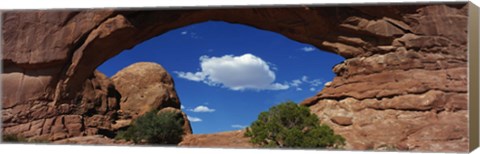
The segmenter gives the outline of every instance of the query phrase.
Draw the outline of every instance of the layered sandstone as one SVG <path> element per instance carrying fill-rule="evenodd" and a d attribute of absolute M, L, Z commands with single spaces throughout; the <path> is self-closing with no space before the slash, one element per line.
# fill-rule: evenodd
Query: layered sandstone
<path fill-rule="evenodd" d="M 347 149 L 362 149 L 432 151 L 466 151 L 468 147 L 468 130 L 467 69 L 466 30 L 467 24 L 466 8 L 460 8 L 441 6 L 427 6 L 417 10 L 417 13 L 404 15 L 403 21 L 381 18 L 396 27 L 386 27 L 377 34 L 379 38 L 389 36 L 392 40 L 384 43 L 375 50 L 369 50 L 371 55 L 351 58 L 342 63 L 335 66 L 333 70 L 338 76 L 320 92 L 315 96 L 305 100 L 302 104 L 309 106 L 312 111 L 318 115 L 322 122 L 331 126 L 338 133 L 347 138 Z M 372 21 L 353 16 L 348 23 L 343 26 L 355 33 L 367 32 L 370 26 L 378 24 L 378 20 Z"/>
<path fill-rule="evenodd" d="M 55 140 L 78 136 L 99 134 L 110 135 L 112 130 L 111 125 L 116 118 L 119 106 L 120 96 L 109 79 L 102 73 L 96 71 L 84 82 L 82 91 L 75 96 L 70 103 L 59 103 L 47 100 L 38 100 L 27 103 L 29 104 L 16 105 L 11 107 L 7 106 L 2 106 L 2 122 L 4 129 L 3 134 L 17 134 L 26 138 L 36 138 L 45 140 Z"/>
<path fill-rule="evenodd" d="M 120 71 L 111 79 L 100 72 L 96 70 L 84 83 L 82 89 L 70 103 L 54 104 L 56 102 L 34 103 L 32 109 L 24 108 L 27 106 L 15 106 L 10 109 L 9 108 L 2 110 L 3 125 L 7 126 L 2 133 L 7 134 L 13 134 L 32 139 L 51 140 L 63 140 L 55 143 L 74 143 L 97 144 L 97 142 L 93 142 L 94 137 L 85 137 L 70 139 L 65 139 L 74 137 L 94 135 L 98 134 L 112 138 L 118 130 L 127 128 L 137 117 L 142 115 L 146 112 L 153 110 L 167 111 L 179 114 L 179 117 L 185 119 L 184 128 L 185 134 L 191 134 L 192 132 L 190 124 L 185 113 L 180 110 L 180 102 L 175 90 L 173 80 L 162 66 L 154 63 L 147 63 L 143 62 L 134 64 Z M 98 144 L 102 143 L 113 144 L 113 139 L 99 139 Z M 19 110 L 31 111 L 23 114 L 13 114 Z M 24 124 L 17 124 L 23 122 L 20 120 L 33 120 Z M 22 119 L 23 116 L 29 117 Z"/>
<path fill-rule="evenodd" d="M 467 122 L 467 41 L 467 3 L 435 4 L 422 5 L 354 6 L 332 6 L 322 7 L 300 6 L 285 8 L 254 8 L 138 11 L 134 10 L 25 11 L 3 13 L 2 36 L 4 72 L 2 72 L 2 121 L 5 132 L 15 133 L 30 137 L 36 137 L 45 134 L 52 139 L 58 139 L 85 134 L 100 134 L 109 129 L 99 122 L 87 127 L 84 123 L 90 118 L 108 121 L 113 116 L 110 111 L 118 109 L 119 100 L 113 95 L 95 92 L 94 100 L 102 98 L 93 109 L 90 104 L 80 108 L 79 102 L 86 102 L 90 99 L 78 98 L 83 93 L 90 93 L 86 87 L 96 67 L 115 55 L 143 41 L 173 29 L 195 23 L 211 20 L 217 20 L 248 25 L 261 29 L 276 32 L 299 42 L 311 44 L 321 49 L 344 56 L 346 60 L 332 69 L 338 75 L 324 90 L 302 103 L 309 106 L 319 116 L 321 120 L 347 139 L 348 149 L 383 149 L 390 146 L 398 149 L 422 151 L 468 151 Z M 91 112 L 83 113 L 88 108 Z"/>

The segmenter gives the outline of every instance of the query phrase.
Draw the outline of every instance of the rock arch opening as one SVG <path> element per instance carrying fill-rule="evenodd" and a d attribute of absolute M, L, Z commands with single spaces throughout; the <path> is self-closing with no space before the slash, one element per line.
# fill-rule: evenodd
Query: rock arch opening
<path fill-rule="evenodd" d="M 208 134 L 242 129 L 255 120 L 259 113 L 278 103 L 290 100 L 298 103 L 320 91 L 326 82 L 331 81 L 335 75 L 332 71 L 333 66 L 343 61 L 343 57 L 317 49 L 311 45 L 293 41 L 276 33 L 258 29 L 245 25 L 235 24 L 218 21 L 210 21 L 194 24 L 172 30 L 141 43 L 131 49 L 124 51 L 103 63 L 97 69 L 111 78 L 123 97 L 129 98 L 119 104 L 137 104 L 134 106 L 147 106 L 154 103 L 149 101 L 160 101 L 149 97 L 167 98 L 160 92 L 175 93 L 175 99 L 179 99 L 182 105 L 178 107 L 174 104 L 166 105 L 182 110 L 190 119 L 190 123 L 194 134 Z M 144 90 L 137 90 L 133 87 L 127 85 L 146 84 L 156 86 L 161 79 L 142 82 L 142 78 L 153 78 L 147 76 L 165 76 L 160 68 L 157 73 L 152 69 L 141 67 L 154 67 L 147 64 L 130 65 L 138 62 L 148 62 L 160 64 L 169 73 L 174 82 L 165 84 L 171 84 L 173 88 L 166 90 L 162 88 L 149 88 L 142 86 Z M 132 110 L 132 107 L 125 107 L 126 110 Z"/>
<path fill-rule="evenodd" d="M 183 26 L 210 20 L 216 20 L 242 24 L 278 33 L 297 41 L 313 45 L 319 49 L 336 53 L 347 59 L 332 70 L 338 75 L 329 86 L 302 104 L 309 106 L 327 124 L 346 138 L 348 149 L 380 149 L 393 146 L 401 150 L 432 151 L 468 151 L 467 50 L 467 34 L 468 4 L 463 2 L 444 4 L 433 3 L 416 5 L 334 6 L 297 6 L 274 8 L 191 9 L 167 10 L 85 10 L 63 11 L 58 10 L 10 11 L 2 12 L 2 49 L 3 53 L 2 92 L 2 133 L 18 134 L 28 138 L 46 138 L 50 140 L 58 140 L 77 136 L 92 135 L 116 127 L 110 119 L 116 115 L 111 112 L 118 109 L 117 94 L 110 91 L 112 83 L 105 80 L 107 76 L 91 73 L 101 64 L 122 51 L 153 37 Z M 180 71 L 196 73 L 196 69 Z"/>

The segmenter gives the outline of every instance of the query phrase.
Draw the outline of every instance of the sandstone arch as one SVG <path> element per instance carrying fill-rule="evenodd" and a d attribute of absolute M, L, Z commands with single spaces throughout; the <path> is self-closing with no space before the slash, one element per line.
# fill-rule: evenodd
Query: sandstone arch
<path fill-rule="evenodd" d="M 209 20 L 218 20 L 249 25 L 254 27 L 279 33 L 297 41 L 311 44 L 321 49 L 339 54 L 347 59 L 342 64 L 335 66 L 334 71 L 337 75 L 332 83 L 316 96 L 306 100 L 303 104 L 309 106 L 337 130 L 349 136 L 350 149 L 379 148 L 386 145 L 409 150 L 464 151 L 468 147 L 467 124 L 467 73 L 467 17 L 468 7 L 465 3 L 451 4 L 372 6 L 335 6 L 323 7 L 301 6 L 285 8 L 264 8 L 153 10 L 144 11 L 132 10 L 24 11 L 3 13 L 2 38 L 4 72 L 2 72 L 3 93 L 2 102 L 2 120 L 4 131 L 14 130 L 27 135 L 36 134 L 49 134 L 43 127 L 49 123 L 70 121 L 80 121 L 79 112 L 73 101 L 97 66 L 118 53 L 152 37 L 182 26 Z M 428 127 L 411 118 L 398 130 L 407 130 L 391 140 L 373 135 L 361 130 L 376 129 L 388 130 L 392 125 L 363 122 L 359 119 L 353 118 L 353 124 L 346 126 L 337 126 L 328 119 L 346 119 L 361 115 L 374 115 L 383 120 L 398 123 L 398 114 L 404 112 L 408 115 L 436 119 Z M 424 140 L 420 136 L 432 137 L 453 130 L 459 131 L 455 135 Z M 427 129 L 438 129 L 437 134 L 428 134 Z M 457 119 L 455 124 L 446 123 L 448 118 Z M 69 127 L 83 127 L 74 122 Z M 372 128 L 363 128 L 362 124 L 372 125 Z M 61 117 L 62 120 L 49 120 L 53 117 Z M 434 145 L 439 145 L 447 148 L 436 149 Z M 421 115 L 407 114 L 418 111 Z M 426 101 L 417 102 L 421 98 Z M 366 140 L 357 142 L 353 140 Z"/>

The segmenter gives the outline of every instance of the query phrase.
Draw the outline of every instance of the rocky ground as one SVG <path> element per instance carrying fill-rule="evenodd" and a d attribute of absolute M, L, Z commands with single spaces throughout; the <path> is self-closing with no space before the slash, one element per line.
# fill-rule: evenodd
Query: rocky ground
<path fill-rule="evenodd" d="M 255 148 L 256 146 L 250 143 L 248 137 L 244 137 L 243 135 L 245 131 L 243 130 L 239 130 L 235 131 L 223 132 L 218 133 L 208 134 L 189 134 L 184 136 L 183 141 L 178 144 L 178 146 L 183 147 L 199 147 L 222 148 Z M 93 135 L 91 136 L 82 136 L 69 138 L 55 141 L 50 143 L 57 144 L 73 144 L 96 145 L 134 145 L 134 143 L 128 141 L 122 140 L 118 140 L 110 138 L 100 135 Z"/>
<path fill-rule="evenodd" d="M 226 148 L 253 148 L 257 147 L 249 142 L 249 138 L 244 136 L 245 131 L 243 130 L 238 130 L 236 131 L 222 132 L 218 133 L 208 134 L 190 134 L 184 137 L 183 141 L 179 143 L 179 146 L 186 147 L 203 147 Z"/>
<path fill-rule="evenodd" d="M 52 142 L 54 144 L 74 144 L 93 145 L 135 145 L 131 142 L 130 142 L 123 140 L 117 140 L 100 135 L 94 135 L 90 136 L 83 136 L 75 137 L 59 140 Z"/>

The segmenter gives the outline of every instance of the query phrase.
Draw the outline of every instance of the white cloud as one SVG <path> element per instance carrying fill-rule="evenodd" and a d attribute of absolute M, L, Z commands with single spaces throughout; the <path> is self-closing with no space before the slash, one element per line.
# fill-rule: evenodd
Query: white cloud
<path fill-rule="evenodd" d="M 181 109 L 185 109 L 185 106 L 183 105 L 181 105 Z"/>
<path fill-rule="evenodd" d="M 304 82 L 308 82 L 308 76 L 302 76 L 301 80 Z"/>
<path fill-rule="evenodd" d="M 241 128 L 242 129 L 248 127 L 245 125 L 233 124 L 235 125 L 231 125 L 231 127 L 236 128 Z"/>
<path fill-rule="evenodd" d="M 310 80 L 308 76 L 304 75 L 298 79 L 295 79 L 288 83 L 291 87 L 295 87 L 296 92 L 297 91 L 301 91 L 304 89 L 302 88 L 309 89 L 310 91 L 314 91 L 316 90 L 315 86 L 316 87 L 323 85 L 323 83 L 321 79 L 316 79 Z M 308 88 L 309 87 L 311 88 Z"/>
<path fill-rule="evenodd" d="M 296 87 L 297 87 L 303 82 L 301 80 L 295 79 L 297 80 L 293 80 L 290 85 Z"/>
<path fill-rule="evenodd" d="M 316 87 L 322 85 L 322 81 L 321 83 L 320 79 L 314 79 L 316 80 L 312 80 L 308 83 L 310 83 L 310 86 Z"/>
<path fill-rule="evenodd" d="M 205 79 L 205 74 L 204 74 L 201 72 L 192 73 L 190 72 L 180 72 L 174 71 L 174 73 L 175 73 L 181 78 L 182 78 L 194 81 L 201 81 Z"/>
<path fill-rule="evenodd" d="M 215 110 L 216 109 L 212 109 L 206 106 L 201 105 L 194 108 L 195 109 L 190 109 L 190 111 L 195 112 L 214 112 Z"/>
<path fill-rule="evenodd" d="M 187 36 L 188 36 L 193 39 L 199 39 L 202 38 L 198 35 L 197 34 L 197 33 L 190 31 L 183 31 L 179 33 L 182 35 Z"/>
<path fill-rule="evenodd" d="M 310 52 L 316 50 L 314 47 L 308 47 L 310 46 L 301 48 L 301 50 L 305 51 L 306 52 Z"/>
<path fill-rule="evenodd" d="M 200 122 L 203 120 L 197 117 L 195 117 L 187 116 L 188 120 L 191 122 Z"/>
<path fill-rule="evenodd" d="M 232 90 L 282 90 L 290 88 L 288 84 L 275 83 L 275 73 L 271 69 L 267 62 L 254 55 L 248 53 L 240 56 L 227 55 L 220 57 L 201 56 L 200 61 L 201 71 L 193 73 L 191 72 L 175 72 L 179 77 L 184 79 L 206 83 L 211 86 L 220 86 L 228 88 Z"/>
<path fill-rule="evenodd" d="M 278 70 L 277 66 L 273 63 L 269 62 L 267 62 L 267 64 L 272 70 L 277 71 L 278 71 Z"/>
<path fill-rule="evenodd" d="M 317 79 L 309 80 L 309 77 L 304 75 L 304 76 L 301 77 L 301 81 L 304 83 L 308 83 L 309 85 L 309 86 L 313 87 L 317 87 L 323 84 L 322 80 L 321 79 Z M 291 84 L 293 87 L 293 83 L 297 82 L 299 81 L 293 80 Z"/>

